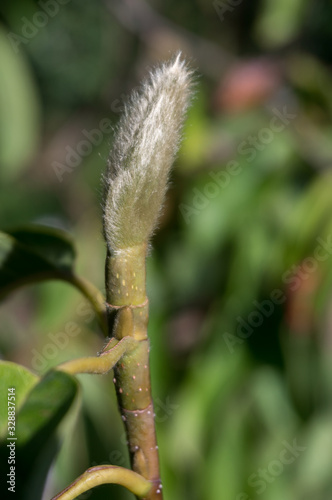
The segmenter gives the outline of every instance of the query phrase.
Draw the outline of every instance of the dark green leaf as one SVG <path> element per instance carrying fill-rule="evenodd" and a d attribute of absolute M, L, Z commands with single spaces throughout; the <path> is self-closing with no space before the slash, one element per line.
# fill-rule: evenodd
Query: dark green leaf
<path fill-rule="evenodd" d="M 72 402 L 77 391 L 77 383 L 74 378 L 60 371 L 50 371 L 45 376 L 31 391 L 26 401 L 19 412 L 17 419 L 17 437 L 20 446 L 26 446 L 38 448 L 43 441 L 50 435 L 68 410 Z"/>
<path fill-rule="evenodd" d="M 46 279 L 56 279 L 69 280 L 72 275 L 72 268 L 75 257 L 75 251 L 70 237 L 64 232 L 60 230 L 43 226 L 36 225 L 14 230 L 9 233 L 0 232 L 0 297 L 5 295 L 22 284 L 45 280 Z"/>

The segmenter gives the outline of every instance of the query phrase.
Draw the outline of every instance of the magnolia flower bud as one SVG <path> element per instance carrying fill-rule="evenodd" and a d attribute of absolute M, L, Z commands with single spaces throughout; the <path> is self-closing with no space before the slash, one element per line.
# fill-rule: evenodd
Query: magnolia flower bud
<path fill-rule="evenodd" d="M 124 249 L 148 242 L 156 226 L 167 188 L 169 173 L 180 143 L 182 126 L 192 91 L 192 74 L 179 54 L 175 59 L 156 68 L 143 83 L 139 92 L 133 92 L 125 104 L 124 112 L 118 123 L 112 149 L 109 157 L 107 170 L 104 177 L 105 187 L 103 214 L 104 234 L 110 252 L 114 254 Z"/>

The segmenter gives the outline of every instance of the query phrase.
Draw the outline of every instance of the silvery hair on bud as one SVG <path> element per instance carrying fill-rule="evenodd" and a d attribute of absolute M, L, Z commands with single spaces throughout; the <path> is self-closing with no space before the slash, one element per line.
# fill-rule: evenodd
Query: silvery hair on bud
<path fill-rule="evenodd" d="M 169 173 L 180 143 L 182 126 L 192 91 L 192 73 L 179 53 L 174 59 L 154 69 L 142 84 L 139 92 L 133 92 L 125 104 L 125 108 L 117 126 L 112 150 L 109 157 L 107 169 L 104 179 L 105 184 L 103 214 L 104 234 L 110 253 L 116 253 L 127 248 L 148 242 L 156 226 L 166 192 Z"/>

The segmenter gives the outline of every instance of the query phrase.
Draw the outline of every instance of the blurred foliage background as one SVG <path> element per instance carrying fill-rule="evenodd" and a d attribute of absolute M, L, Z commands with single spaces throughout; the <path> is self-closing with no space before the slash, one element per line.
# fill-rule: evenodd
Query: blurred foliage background
<path fill-rule="evenodd" d="M 65 229 L 76 239 L 78 272 L 104 291 L 103 279 L 105 248 L 101 231 L 101 176 L 112 140 L 111 128 L 104 123 L 117 123 L 124 99 L 155 62 L 166 59 L 179 48 L 196 71 L 196 96 L 186 124 L 185 139 L 174 169 L 165 210 L 148 262 L 148 279 L 152 372 L 165 499 L 221 500 L 326 500 L 332 497 L 332 426 L 332 146 L 332 4 L 329 0 L 264 1 L 213 1 L 75 0 L 62 1 L 2 0 L 0 7 L 0 228 L 5 231 L 31 222 Z M 26 286 L 1 303 L 1 356 L 42 373 L 65 359 L 96 353 L 104 343 L 98 326 L 83 297 L 66 283 L 56 281 Z M 117 409 L 111 375 L 103 377 L 82 376 L 82 411 L 73 411 L 61 428 L 62 447 L 48 477 L 43 499 L 48 499 L 88 467 L 102 463 L 128 465 L 124 433 Z M 92 500 L 111 498 L 129 499 L 133 496 L 117 486 L 103 486 L 83 496 Z M 57 334 L 65 331 L 70 321 L 79 327 L 79 334 L 69 337 L 65 349 L 56 345 Z M 281 452 L 296 443 L 301 449 L 290 464 L 280 463 Z"/>

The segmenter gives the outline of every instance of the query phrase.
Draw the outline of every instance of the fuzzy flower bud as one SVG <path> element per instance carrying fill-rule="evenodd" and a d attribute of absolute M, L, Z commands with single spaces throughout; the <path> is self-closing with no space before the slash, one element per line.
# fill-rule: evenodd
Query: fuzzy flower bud
<path fill-rule="evenodd" d="M 192 73 L 178 54 L 176 58 L 154 69 L 142 84 L 139 92 L 133 92 L 125 104 L 125 108 L 117 127 L 112 150 L 109 157 L 107 170 L 104 177 L 105 187 L 103 214 L 104 234 L 110 253 L 116 253 L 124 249 L 148 242 L 156 226 L 167 188 L 169 173 L 180 143 L 182 126 L 192 91 Z"/>

